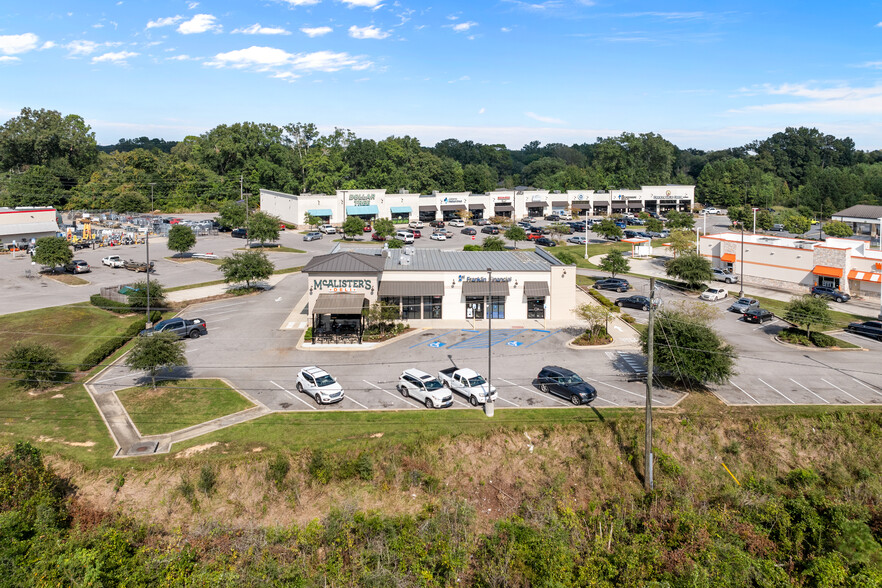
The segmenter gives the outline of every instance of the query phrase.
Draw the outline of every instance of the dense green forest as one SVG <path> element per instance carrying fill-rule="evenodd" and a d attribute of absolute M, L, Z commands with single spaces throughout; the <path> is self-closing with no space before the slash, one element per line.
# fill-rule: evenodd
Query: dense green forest
<path fill-rule="evenodd" d="M 8 206 L 49 205 L 70 209 L 148 210 L 152 184 L 156 208 L 171 211 L 216 208 L 219 202 L 239 198 L 241 191 L 255 194 L 262 188 L 292 193 L 332 193 L 338 189 L 377 188 L 425 193 L 435 190 L 485 192 L 500 187 L 526 186 L 552 190 L 631 188 L 672 183 L 697 185 L 697 201 L 726 207 L 745 203 L 763 206 L 805 206 L 823 216 L 858 203 L 882 203 L 882 151 L 859 151 L 850 138 L 837 138 L 813 128 L 790 128 L 743 146 L 716 151 L 681 148 L 654 133 L 620 135 L 574 145 L 530 143 L 515 151 L 500 145 L 446 139 L 429 148 L 411 136 L 393 137 L 378 141 L 360 138 L 344 128 L 323 136 L 313 124 L 295 123 L 282 126 L 250 122 L 220 125 L 203 134 L 175 142 L 149 138 L 121 139 L 116 145 L 98 146 L 93 132 L 80 116 L 26 108 L 0 128 L 0 204 Z"/>

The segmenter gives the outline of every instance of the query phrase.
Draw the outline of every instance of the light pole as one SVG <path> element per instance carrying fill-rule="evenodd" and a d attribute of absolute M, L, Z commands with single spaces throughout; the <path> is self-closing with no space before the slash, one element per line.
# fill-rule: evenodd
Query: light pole
<path fill-rule="evenodd" d="M 743 297 L 744 293 L 743 287 L 744 279 L 744 222 L 740 223 L 741 227 L 741 257 L 740 262 L 741 270 L 741 274 L 739 282 L 740 287 L 739 294 L 739 298 Z"/>
<path fill-rule="evenodd" d="M 754 207 L 753 207 L 753 233 L 755 236 L 756 232 L 756 224 L 757 214 L 758 208 Z"/>
<path fill-rule="evenodd" d="M 586 213 L 585 218 L 585 248 L 584 259 L 588 260 L 588 216 Z"/>
<path fill-rule="evenodd" d="M 880 279 L 880 312 L 878 316 L 879 319 L 882 320 L 882 279 Z M 880 225 L 880 250 L 882 250 L 882 218 L 879 219 Z M 880 273 L 880 277 L 882 277 L 882 263 L 877 263 L 876 268 Z"/>
<path fill-rule="evenodd" d="M 146 274 L 147 294 L 146 303 L 147 318 L 145 326 L 146 330 L 152 328 L 152 323 L 150 311 L 150 266 L 149 243 L 149 238 L 152 222 L 152 216 L 154 208 L 154 190 L 155 182 L 150 182 L 149 184 L 151 188 L 151 216 L 147 227 L 146 242 L 146 259 L 147 263 L 145 272 Z"/>
<path fill-rule="evenodd" d="M 492 318 L 493 314 L 492 309 L 492 268 L 487 268 L 488 276 L 488 296 L 486 309 L 488 318 L 488 366 L 487 389 L 485 397 L 484 412 L 487 417 L 492 417 L 494 413 L 494 406 L 492 400 Z"/>

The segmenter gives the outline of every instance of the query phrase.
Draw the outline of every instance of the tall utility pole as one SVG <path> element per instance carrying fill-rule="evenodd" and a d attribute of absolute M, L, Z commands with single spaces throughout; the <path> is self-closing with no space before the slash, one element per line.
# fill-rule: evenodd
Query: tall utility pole
<path fill-rule="evenodd" d="M 152 216 L 154 209 L 154 190 L 155 182 L 150 182 L 149 184 L 151 188 L 151 214 L 147 228 L 146 241 L 146 259 L 147 263 L 146 272 L 147 293 L 146 304 L 147 318 L 145 326 L 146 330 L 152 328 L 152 323 L 150 311 L 150 262 L 149 241 L 149 237 L 153 222 L 152 220 Z"/>
<path fill-rule="evenodd" d="M 491 417 L 494 415 L 494 406 L 491 395 L 492 385 L 492 291 L 492 268 L 487 268 L 488 276 L 488 295 L 486 309 L 488 320 L 488 366 L 487 389 L 484 406 L 484 412 L 486 416 Z"/>
<path fill-rule="evenodd" d="M 654 364 L 654 336 L 655 302 L 656 294 L 654 277 L 650 277 L 650 295 L 647 356 L 646 390 L 645 409 L 645 433 L 644 484 L 646 491 L 651 491 L 653 487 L 653 465 L 652 442 L 652 384 Z"/>
<path fill-rule="evenodd" d="M 743 297 L 744 295 L 743 285 L 744 281 L 744 222 L 740 223 L 741 227 L 741 255 L 740 264 L 741 274 L 739 282 L 740 287 L 739 294 L 739 298 Z"/>

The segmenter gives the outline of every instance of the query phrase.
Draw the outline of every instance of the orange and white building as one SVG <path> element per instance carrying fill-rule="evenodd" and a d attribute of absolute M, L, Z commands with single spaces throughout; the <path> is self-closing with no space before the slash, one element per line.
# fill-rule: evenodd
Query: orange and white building
<path fill-rule="evenodd" d="M 882 285 L 882 252 L 872 249 L 866 241 L 836 238 L 828 238 L 824 241 L 780 237 L 762 234 L 744 234 L 733 232 L 719 233 L 700 237 L 699 254 L 710 259 L 714 267 L 727 268 L 741 277 L 743 261 L 743 283 L 770 287 L 803 293 L 814 284 L 835 287 L 852 296 L 879 298 Z"/>

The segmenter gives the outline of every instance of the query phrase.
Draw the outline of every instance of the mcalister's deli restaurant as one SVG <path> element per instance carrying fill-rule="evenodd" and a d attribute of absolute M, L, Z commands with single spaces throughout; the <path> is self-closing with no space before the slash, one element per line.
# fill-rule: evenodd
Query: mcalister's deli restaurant
<path fill-rule="evenodd" d="M 576 304 L 575 267 L 567 265 L 540 248 L 534 251 L 472 252 L 413 248 L 391 249 L 342 250 L 338 246 L 332 253 L 315 257 L 301 270 L 308 275 L 308 314 L 314 343 L 361 343 L 365 323 L 362 311 L 379 299 L 398 308 L 398 318 L 414 326 L 457 326 L 467 323 L 478 328 L 488 319 L 504 321 L 506 325 L 530 326 L 551 325 L 565 326 L 572 321 L 572 310 Z"/>

